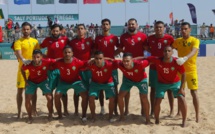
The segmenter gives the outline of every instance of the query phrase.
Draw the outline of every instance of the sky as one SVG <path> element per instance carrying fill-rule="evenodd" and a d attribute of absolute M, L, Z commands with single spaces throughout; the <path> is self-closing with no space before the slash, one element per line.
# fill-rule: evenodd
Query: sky
<path fill-rule="evenodd" d="M 58 1 L 60 0 L 55 0 L 55 4 L 51 5 L 52 4 L 46 5 L 40 5 L 36 4 L 36 0 L 31 0 L 31 4 L 27 5 L 16 5 L 12 2 L 15 0 L 8 0 L 8 5 L 0 5 L 3 10 L 5 18 L 7 18 L 8 13 L 11 15 L 36 14 L 79 14 L 79 21 L 61 21 L 62 25 L 81 23 L 88 24 L 92 23 L 100 25 L 102 19 L 106 18 L 110 19 L 113 26 L 119 26 L 124 25 L 127 20 L 131 18 L 136 18 L 139 25 L 144 25 L 147 23 L 153 24 L 154 20 L 160 20 L 166 23 L 170 23 L 169 15 L 172 11 L 174 18 L 179 20 L 183 19 L 188 22 L 192 23 L 191 17 L 187 3 L 192 3 L 196 7 L 197 17 L 197 22 L 200 26 L 204 21 L 207 25 L 211 24 L 215 25 L 215 16 L 212 11 L 212 9 L 215 9 L 215 0 L 149 0 L 149 3 L 130 3 L 129 0 L 125 0 L 125 3 L 107 4 L 106 0 L 102 0 L 101 4 L 83 4 L 83 0 L 78 0 L 78 4 L 59 4 Z M 40 24 L 43 26 L 47 26 L 47 22 L 46 21 L 42 22 L 30 22 L 37 25 Z M 0 25 L 3 26 L 4 24 L 4 20 L 0 20 Z"/>

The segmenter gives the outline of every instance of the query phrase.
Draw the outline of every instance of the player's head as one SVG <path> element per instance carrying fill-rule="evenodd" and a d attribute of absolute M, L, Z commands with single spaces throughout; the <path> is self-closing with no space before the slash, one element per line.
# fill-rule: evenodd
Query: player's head
<path fill-rule="evenodd" d="M 137 20 L 134 18 L 132 18 L 128 20 L 128 32 L 133 33 L 135 32 L 138 27 Z"/>
<path fill-rule="evenodd" d="M 184 23 L 181 23 L 181 33 L 183 38 L 188 38 L 190 35 L 191 30 L 191 26 L 190 23 L 186 22 L 182 22 Z"/>
<path fill-rule="evenodd" d="M 51 33 L 53 38 L 59 38 L 59 37 L 61 33 L 61 29 L 62 27 L 58 24 L 53 24 L 51 27 Z"/>
<path fill-rule="evenodd" d="M 173 52 L 173 48 L 170 46 L 166 46 L 164 49 L 163 53 L 164 55 L 165 60 L 166 59 L 170 59 L 172 56 Z"/>
<path fill-rule="evenodd" d="M 133 57 L 131 53 L 126 52 L 126 53 L 123 54 L 123 59 L 122 60 L 123 64 L 126 69 L 131 69 L 133 66 L 133 62 L 132 57 Z"/>
<path fill-rule="evenodd" d="M 67 45 L 67 47 L 66 45 L 63 49 L 63 56 L 65 61 L 70 61 L 73 56 L 73 51 L 71 47 Z"/>
<path fill-rule="evenodd" d="M 42 57 L 42 51 L 38 49 L 35 49 L 33 52 L 32 58 L 33 62 L 35 65 L 39 65 L 41 63 Z"/>
<path fill-rule="evenodd" d="M 102 27 L 103 32 L 108 32 L 110 30 L 111 26 L 111 21 L 110 20 L 106 18 L 107 19 L 104 19 L 101 21 Z"/>
<path fill-rule="evenodd" d="M 154 25 L 155 34 L 158 35 L 163 35 L 164 33 L 165 26 L 164 28 L 164 22 L 162 21 L 156 21 Z"/>
<path fill-rule="evenodd" d="M 32 25 L 30 23 L 26 22 L 22 23 L 22 32 L 24 37 L 29 37 L 31 33 L 32 29 Z"/>
<path fill-rule="evenodd" d="M 102 51 L 97 51 L 94 53 L 94 57 L 96 66 L 101 67 L 103 66 L 104 62 L 104 55 Z"/>
<path fill-rule="evenodd" d="M 61 30 L 61 34 L 62 36 L 66 36 L 66 29 L 62 26 Z"/>
<path fill-rule="evenodd" d="M 86 28 L 84 24 L 78 24 L 77 27 L 77 33 L 79 37 L 84 37 L 86 33 Z"/>

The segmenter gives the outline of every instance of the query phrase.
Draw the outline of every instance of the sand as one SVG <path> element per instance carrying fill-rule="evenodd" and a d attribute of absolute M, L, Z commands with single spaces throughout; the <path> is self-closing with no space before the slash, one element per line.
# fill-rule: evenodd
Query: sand
<path fill-rule="evenodd" d="M 215 134 L 215 116 L 214 112 L 215 106 L 214 101 L 215 95 L 214 91 L 215 83 L 214 84 L 215 76 L 215 57 L 206 57 L 202 58 L 198 58 L 198 67 L 199 85 L 200 113 L 200 123 L 195 123 L 195 112 L 193 107 L 192 100 L 190 93 L 188 89 L 186 89 L 186 98 L 188 105 L 188 115 L 187 122 L 189 126 L 185 128 L 180 127 L 181 119 L 173 118 L 168 117 L 169 113 L 169 107 L 167 97 L 163 100 L 161 107 L 161 111 L 160 116 L 161 121 L 160 125 L 144 125 L 144 118 L 140 114 L 140 105 L 138 91 L 136 87 L 131 90 L 130 106 L 129 104 L 130 114 L 126 118 L 126 122 L 121 122 L 109 123 L 107 120 L 107 115 L 103 116 L 99 115 L 100 109 L 99 103 L 100 102 L 96 101 L 97 122 L 93 123 L 89 120 L 86 124 L 82 124 L 79 116 L 73 116 L 74 109 L 72 96 L 74 91 L 69 89 L 69 108 L 70 116 L 62 119 L 64 120 L 54 120 L 48 123 L 47 116 L 46 100 L 45 98 L 40 90 L 38 90 L 38 99 L 37 108 L 39 116 L 34 118 L 33 124 L 27 124 L 26 121 L 27 116 L 26 111 L 24 105 L 22 106 L 23 118 L 18 121 L 15 117 L 17 111 L 16 106 L 16 74 L 18 65 L 17 61 L 0 60 L 0 88 L 1 92 L 0 103 L 0 134 L 19 134 L 23 133 L 36 134 L 70 134 L 74 133 L 83 134 L 113 134 L 111 133 L 122 134 L 126 133 L 135 134 L 143 133 L 160 134 L 164 133 L 166 134 L 170 134 L 174 133 L 179 134 L 183 133 L 184 134 Z M 175 98 L 175 106 L 174 111 L 177 112 L 177 107 L 176 103 L 177 101 Z M 105 101 L 105 107 L 107 113 L 107 107 L 108 101 Z M 88 109 L 88 116 L 90 116 L 90 110 Z M 121 71 L 119 77 L 122 78 Z M 154 123 L 154 118 L 150 120 Z M 79 112 L 82 110 L 79 108 Z"/>

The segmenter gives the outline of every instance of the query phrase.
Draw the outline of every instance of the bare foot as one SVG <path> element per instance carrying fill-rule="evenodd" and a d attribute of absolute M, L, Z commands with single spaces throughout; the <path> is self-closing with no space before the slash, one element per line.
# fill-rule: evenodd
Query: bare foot
<path fill-rule="evenodd" d="M 155 120 L 155 124 L 157 124 L 157 125 L 161 122 L 159 120 Z"/>
<path fill-rule="evenodd" d="M 68 115 L 69 117 L 69 115 L 68 111 L 66 111 L 62 114 L 67 117 Z"/>
<path fill-rule="evenodd" d="M 175 118 L 180 118 L 181 117 L 181 113 L 180 112 L 176 114 Z"/>
<path fill-rule="evenodd" d="M 125 121 L 125 120 L 124 116 L 121 116 L 118 121 L 121 122 Z"/>
<path fill-rule="evenodd" d="M 126 116 L 130 113 L 127 111 L 125 111 L 124 114 Z"/>
<path fill-rule="evenodd" d="M 79 114 L 80 113 L 76 112 L 75 111 L 74 116 L 78 116 Z"/>
<path fill-rule="evenodd" d="M 114 110 L 114 113 L 117 117 L 119 115 L 117 110 Z"/>
<path fill-rule="evenodd" d="M 196 119 L 196 123 L 199 123 L 199 118 L 197 117 Z"/>
<path fill-rule="evenodd" d="M 53 118 L 56 120 L 62 120 L 63 119 L 62 116 L 58 116 L 58 117 Z"/>
<path fill-rule="evenodd" d="M 48 121 L 52 121 L 53 118 L 52 113 L 48 115 Z"/>
<path fill-rule="evenodd" d="M 145 125 L 149 125 L 153 124 L 150 120 L 146 120 Z"/>
<path fill-rule="evenodd" d="M 36 111 L 32 111 L 32 115 L 35 117 L 39 116 L 38 115 L 38 112 L 35 110 Z"/>
<path fill-rule="evenodd" d="M 184 128 L 188 126 L 189 125 L 185 122 L 183 123 L 181 123 L 183 124 L 180 126 Z"/>
<path fill-rule="evenodd" d="M 111 119 L 110 117 L 109 122 L 112 123 L 116 122 L 116 119 L 112 118 Z"/>
<path fill-rule="evenodd" d="M 28 118 L 27 122 L 25 123 L 32 124 L 33 120 L 32 118 Z"/>

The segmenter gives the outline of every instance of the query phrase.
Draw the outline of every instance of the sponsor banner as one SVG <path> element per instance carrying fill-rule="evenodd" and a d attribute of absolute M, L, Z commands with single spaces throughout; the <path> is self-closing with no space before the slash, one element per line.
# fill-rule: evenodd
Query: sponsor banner
<path fill-rule="evenodd" d="M 215 56 L 215 44 L 207 44 L 206 47 L 206 56 Z"/>
<path fill-rule="evenodd" d="M 47 14 L 43 15 L 9 15 L 8 18 L 10 18 L 15 22 L 19 22 L 19 21 L 23 22 L 28 21 L 47 21 L 47 16 L 49 16 L 53 21 L 55 17 L 56 18 L 60 21 L 77 21 L 79 19 L 79 15 L 77 14 L 54 14 L 56 15 L 50 14 Z"/>
<path fill-rule="evenodd" d="M 198 57 L 205 57 L 206 55 L 206 44 L 200 44 L 199 48 Z"/>

